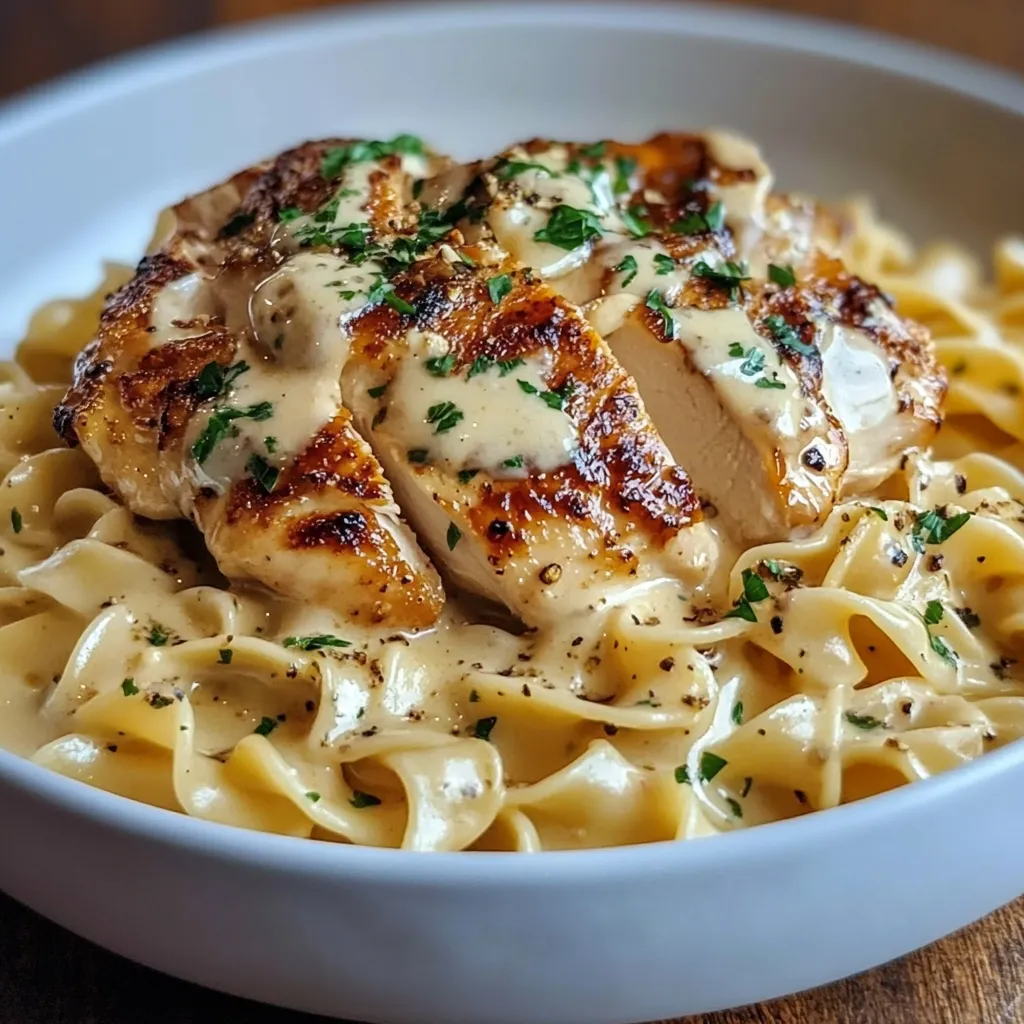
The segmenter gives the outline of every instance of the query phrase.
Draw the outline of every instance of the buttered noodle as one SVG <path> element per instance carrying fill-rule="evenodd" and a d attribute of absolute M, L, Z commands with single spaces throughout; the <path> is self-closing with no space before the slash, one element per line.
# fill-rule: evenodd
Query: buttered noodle
<path fill-rule="evenodd" d="M 76 352 L 94 333 L 101 300 L 55 303 L 37 314 L 15 362 L 2 366 L 0 550 L 0 744 L 61 773 L 139 800 L 212 820 L 285 834 L 414 849 L 544 849 L 626 844 L 699 836 L 831 807 L 942 771 L 1022 736 L 1024 689 L 1017 662 L 1024 616 L 1024 241 L 1006 240 L 995 249 L 995 284 L 986 286 L 973 259 L 949 245 L 915 252 L 861 206 L 845 257 L 853 270 L 892 294 L 901 313 L 929 326 L 951 381 L 946 421 L 933 454 L 912 456 L 880 492 L 846 501 L 807 539 L 765 545 L 740 553 L 720 585 L 745 613 L 708 624 L 671 584 L 657 586 L 539 633 L 517 636 L 446 610 L 436 629 L 415 637 L 356 628 L 327 612 L 226 583 L 189 527 L 134 518 L 100 486 L 94 465 L 81 451 L 60 447 L 49 424 Z M 101 294 L 131 275 L 112 267 Z"/>

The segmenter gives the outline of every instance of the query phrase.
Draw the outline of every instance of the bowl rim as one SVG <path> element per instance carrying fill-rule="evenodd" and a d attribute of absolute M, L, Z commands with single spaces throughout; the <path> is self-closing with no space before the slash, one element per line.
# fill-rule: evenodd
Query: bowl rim
<path fill-rule="evenodd" d="M 120 95 L 228 63 L 323 41 L 325 34 L 339 39 L 500 26 L 619 28 L 719 39 L 825 57 L 831 61 L 871 68 L 971 98 L 1024 118 L 1024 77 L 934 47 L 835 22 L 733 6 L 726 8 L 701 4 L 607 3 L 530 0 L 481 6 L 453 1 L 425 7 L 407 2 L 307 12 L 226 27 L 156 45 L 100 63 L 36 87 L 0 106 L 0 146 L 8 145 L 63 118 L 103 104 Z M 540 858 L 502 852 L 412 854 L 404 850 L 361 846 L 260 832 L 191 817 L 99 789 L 0 749 L 0 785 L 20 791 L 52 809 L 139 838 L 262 869 L 314 876 L 339 873 L 350 879 L 388 880 L 414 886 L 481 883 L 495 885 L 587 883 L 606 880 L 608 872 L 643 869 L 646 876 L 679 871 L 730 870 L 754 859 L 784 854 L 795 843 L 817 845 L 848 831 L 884 829 L 912 813 L 984 785 L 1024 761 L 1024 742 L 1017 742 L 939 775 L 858 802 L 788 820 L 718 835 L 712 843 L 666 840 L 648 844 L 599 849 L 547 851 Z"/>

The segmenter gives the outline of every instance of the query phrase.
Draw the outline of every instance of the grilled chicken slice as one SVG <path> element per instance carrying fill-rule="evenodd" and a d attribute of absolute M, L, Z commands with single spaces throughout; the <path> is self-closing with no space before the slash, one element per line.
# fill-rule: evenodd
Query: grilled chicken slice
<path fill-rule="evenodd" d="M 418 228 L 412 182 L 438 166 L 407 136 L 382 144 L 339 140 L 307 144 L 176 207 L 169 234 L 159 251 L 143 260 L 135 279 L 113 298 L 103 315 L 98 337 L 79 356 L 71 389 L 55 413 L 55 427 L 71 443 L 80 443 L 97 464 L 105 481 L 138 514 L 158 518 L 187 516 L 197 524 L 220 567 L 229 577 L 253 580 L 289 597 L 323 603 L 358 621 L 412 629 L 432 624 L 444 599 L 439 577 L 403 521 L 380 465 L 342 404 L 340 381 L 350 342 L 347 324 L 361 309 L 383 294 L 381 253 L 416 249 Z M 331 247 L 362 254 L 358 260 L 337 255 Z"/>
<path fill-rule="evenodd" d="M 945 382 L 924 330 L 897 317 L 884 297 L 827 255 L 842 230 L 837 220 L 810 204 L 771 194 L 771 175 L 752 144 L 723 132 L 661 135 L 639 145 L 603 143 L 587 146 L 536 140 L 508 150 L 494 161 L 447 171 L 423 188 L 425 203 L 455 203 L 468 238 L 495 243 L 571 299 L 584 304 L 594 325 L 638 384 L 650 414 L 676 459 L 685 465 L 738 539 L 749 544 L 809 528 L 823 520 L 839 494 L 873 488 L 893 472 L 906 449 L 928 443 L 937 427 Z"/>
<path fill-rule="evenodd" d="M 419 262 L 395 280 L 400 308 L 380 306 L 361 315 L 353 326 L 353 355 L 345 374 L 345 400 L 377 453 L 407 515 L 426 544 L 460 586 L 503 604 L 530 626 L 537 626 L 612 599 L 622 589 L 662 578 L 682 579 L 695 589 L 705 580 L 715 560 L 715 540 L 702 522 L 699 504 L 685 471 L 675 463 L 648 419 L 634 384 L 578 309 L 529 272 L 480 245 L 460 251 L 446 245 L 437 257 Z"/>

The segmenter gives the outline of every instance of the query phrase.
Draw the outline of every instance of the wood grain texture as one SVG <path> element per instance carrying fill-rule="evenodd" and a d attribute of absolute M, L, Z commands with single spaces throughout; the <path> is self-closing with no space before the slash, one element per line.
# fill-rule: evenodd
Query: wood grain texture
<path fill-rule="evenodd" d="M 978 924 L 917 953 L 853 979 L 776 1002 L 688 1020 L 685 1024 L 1017 1024 L 1024 1021 L 1024 898 Z M 0 894 L 0 1024 L 199 1024 L 210 1021 L 243 1021 L 249 1024 L 308 1024 L 321 1019 L 247 1003 L 169 979 L 104 952 L 67 933 Z M 208 26 L 324 5 L 316 0 L 0 0 L 0 97 L 111 54 Z M 838 19 L 941 45 L 1024 72 L 1024 0 L 760 0 L 759 6 Z M 814 936 L 808 936 L 807 947 L 793 955 L 813 955 Z"/>

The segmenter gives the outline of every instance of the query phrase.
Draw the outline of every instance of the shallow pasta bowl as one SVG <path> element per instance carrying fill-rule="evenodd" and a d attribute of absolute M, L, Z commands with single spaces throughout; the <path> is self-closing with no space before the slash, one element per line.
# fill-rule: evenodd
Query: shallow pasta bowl
<path fill-rule="evenodd" d="M 185 978 L 241 995 L 336 1016 L 395 1022 L 597 1024 L 672 1016 L 763 999 L 829 981 L 897 956 L 972 921 L 1024 891 L 1024 871 L 1015 844 L 1024 812 L 1024 746 L 1013 745 L 947 775 L 838 810 L 708 840 L 579 853 L 418 855 L 288 839 L 198 822 L 100 792 L 0 752 L 0 887 L 62 924 L 116 952 Z M 31 309 L 46 298 L 92 288 L 101 258 L 135 258 L 160 207 L 296 140 L 331 134 L 382 136 L 409 129 L 456 154 L 471 156 L 532 135 L 635 138 L 661 127 L 729 124 L 761 140 L 784 185 L 835 197 L 859 191 L 876 195 L 884 215 L 922 237 L 942 233 L 980 249 L 998 234 L 1024 226 L 1019 184 L 1024 167 L 1024 83 L 914 47 L 804 22 L 689 7 L 518 5 L 391 9 L 321 16 L 209 37 L 119 63 L 19 102 L 0 117 L 0 219 L 10 242 L 0 253 L 0 336 L 12 347 Z"/>

